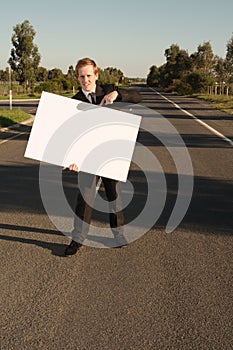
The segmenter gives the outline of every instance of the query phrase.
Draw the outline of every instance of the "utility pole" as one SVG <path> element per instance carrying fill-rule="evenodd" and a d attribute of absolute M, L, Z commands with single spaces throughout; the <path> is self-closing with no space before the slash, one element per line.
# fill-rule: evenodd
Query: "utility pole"
<path fill-rule="evenodd" d="M 12 109 L 12 96 L 11 81 L 11 67 L 9 67 L 9 105 L 11 111 Z"/>

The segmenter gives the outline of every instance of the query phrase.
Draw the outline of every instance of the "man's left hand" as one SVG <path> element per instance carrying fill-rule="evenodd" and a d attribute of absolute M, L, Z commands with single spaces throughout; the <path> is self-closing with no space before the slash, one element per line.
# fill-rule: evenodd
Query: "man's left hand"
<path fill-rule="evenodd" d="M 104 105 L 111 104 L 115 101 L 118 95 L 118 92 L 116 91 L 114 91 L 104 96 L 100 104 L 100 106 Z"/>

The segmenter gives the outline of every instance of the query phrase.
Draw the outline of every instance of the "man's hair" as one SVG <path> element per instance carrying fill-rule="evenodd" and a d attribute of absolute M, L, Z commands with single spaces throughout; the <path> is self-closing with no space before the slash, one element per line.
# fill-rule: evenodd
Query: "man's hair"
<path fill-rule="evenodd" d="M 79 75 L 78 72 L 79 68 L 80 68 L 87 65 L 92 65 L 94 70 L 94 73 L 97 74 L 98 72 L 98 68 L 94 60 L 93 60 L 89 58 L 83 58 L 79 60 L 76 65 L 75 69 L 77 76 Z"/>

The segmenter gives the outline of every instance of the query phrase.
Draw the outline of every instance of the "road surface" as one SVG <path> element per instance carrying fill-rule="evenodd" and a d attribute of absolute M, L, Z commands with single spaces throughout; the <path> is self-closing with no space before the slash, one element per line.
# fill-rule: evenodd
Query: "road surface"
<path fill-rule="evenodd" d="M 38 181 L 39 163 L 23 157 L 30 131 L 30 124 L 1 132 L 0 149 L 1 185 L 1 231 L 0 317 L 1 323 L 1 350 L 105 350 L 232 350 L 232 289 L 233 171 L 232 153 L 233 127 L 232 116 L 214 109 L 208 104 L 196 100 L 159 93 L 147 87 L 140 87 L 144 104 L 151 112 L 147 119 L 150 125 L 159 118 L 169 121 L 175 128 L 186 144 L 192 162 L 194 186 L 190 205 L 181 223 L 173 232 L 166 232 L 166 226 L 175 204 L 179 188 L 176 164 L 169 151 L 182 149 L 171 135 L 167 135 L 167 146 L 146 130 L 140 129 L 138 142 L 147 147 L 158 160 L 166 180 L 166 202 L 163 210 L 157 221 L 149 231 L 140 238 L 123 249 L 98 249 L 87 247 L 72 258 L 64 258 L 62 254 L 69 239 L 57 230 L 46 213 L 41 200 Z M 134 199 L 126 212 L 128 220 L 139 213 L 146 196 L 145 178 L 141 170 L 132 165 L 129 178 L 136 187 Z M 75 174 L 67 172 L 64 176 L 64 188 L 70 204 L 74 206 L 77 179 Z M 93 224 L 107 226 L 109 221 L 96 215 L 93 220 Z"/>

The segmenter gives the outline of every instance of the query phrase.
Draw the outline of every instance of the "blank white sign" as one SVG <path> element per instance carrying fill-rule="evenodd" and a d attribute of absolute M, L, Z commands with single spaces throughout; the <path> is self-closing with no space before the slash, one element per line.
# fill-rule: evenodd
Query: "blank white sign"
<path fill-rule="evenodd" d="M 25 157 L 60 166 L 68 167 L 73 163 L 77 164 L 79 171 L 85 172 L 125 182 L 127 178 L 130 165 L 141 120 L 141 116 L 110 108 L 97 106 L 77 100 L 46 92 L 43 91 L 38 107 L 25 153 Z"/>

